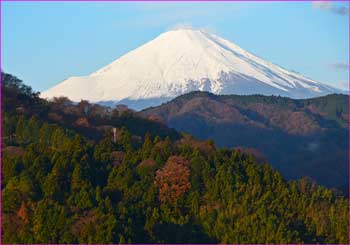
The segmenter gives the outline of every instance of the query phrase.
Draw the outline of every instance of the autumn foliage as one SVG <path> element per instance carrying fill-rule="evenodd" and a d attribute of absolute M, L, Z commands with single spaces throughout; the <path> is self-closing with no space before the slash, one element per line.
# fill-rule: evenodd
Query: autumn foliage
<path fill-rule="evenodd" d="M 180 198 L 191 188 L 191 184 L 189 178 L 190 176 L 189 161 L 184 158 L 180 156 L 170 156 L 163 168 L 157 171 L 156 174 L 155 181 L 159 189 L 159 198 L 161 202 L 170 203 L 174 203 Z"/>
<path fill-rule="evenodd" d="M 199 141 L 184 132 L 180 134 L 162 125 L 131 114 L 120 107 L 111 110 L 98 105 L 90 105 L 84 100 L 77 105 L 63 98 L 46 101 L 40 98 L 14 77 L 2 74 L 3 103 L 2 108 L 1 194 L 2 226 L 1 241 L 6 244 L 226 244 L 349 244 L 349 199 L 346 191 L 326 188 L 307 178 L 288 181 L 265 161 L 257 158 L 267 153 L 247 148 L 217 149 L 212 141 Z M 321 157 L 338 164 L 334 169 L 345 172 L 349 168 L 343 168 L 325 150 Z M 78 125 L 74 124 L 80 118 L 87 118 Z M 112 132 L 113 128 L 117 129 L 115 141 Z M 89 123 L 91 127 L 84 127 L 84 121 Z M 346 110 L 339 110 L 337 114 L 341 115 Z M 278 143 L 288 144 L 279 138 Z M 302 161 L 293 161 L 296 166 Z M 315 163 L 314 159 L 308 158 L 311 163 Z"/>

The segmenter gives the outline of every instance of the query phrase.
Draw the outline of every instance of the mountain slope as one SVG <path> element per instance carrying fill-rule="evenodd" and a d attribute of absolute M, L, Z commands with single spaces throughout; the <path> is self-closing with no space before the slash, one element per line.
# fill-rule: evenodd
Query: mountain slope
<path fill-rule="evenodd" d="M 82 135 L 90 140 L 97 141 L 101 139 L 106 133 L 111 132 L 112 128 L 125 128 L 133 134 L 142 137 L 148 132 L 152 137 L 156 135 L 162 138 L 168 137 L 172 140 L 180 138 L 180 134 L 176 131 L 155 120 L 148 120 L 138 116 L 132 111 L 122 106 L 118 106 L 113 109 L 94 104 L 89 104 L 86 100 L 79 103 L 73 103 L 65 98 L 59 98 L 49 102 L 38 97 L 38 93 L 33 93 L 31 88 L 23 83 L 22 81 L 13 75 L 1 72 L 3 97 L 2 98 L 2 110 L 5 116 L 13 115 L 22 116 L 28 119 L 32 117 L 48 123 L 54 123 L 71 130 Z M 2 144 L 5 145 L 12 141 L 13 137 L 6 129 L 10 129 L 14 130 L 18 120 L 3 120 L 3 135 L 10 136 L 3 138 Z M 29 137 L 38 137 L 34 133 Z"/>
<path fill-rule="evenodd" d="M 133 107 L 143 108 L 150 105 L 156 105 L 182 94 L 195 90 L 208 91 L 217 94 L 252 94 L 281 95 L 296 98 L 314 97 L 330 93 L 337 92 L 337 90 L 328 86 L 304 77 L 299 74 L 291 72 L 264 60 L 242 49 L 233 43 L 215 35 L 199 30 L 180 29 L 166 32 L 149 42 L 119 58 L 110 64 L 87 76 L 81 77 L 72 77 L 42 93 L 42 97 L 49 98 L 56 96 L 66 96 L 75 102 L 84 99 L 94 102 L 109 103 L 122 102 Z"/>
<path fill-rule="evenodd" d="M 189 133 L 200 139 L 213 139 L 217 146 L 253 148 L 266 159 L 286 177 L 294 179 L 309 175 L 319 183 L 330 186 L 339 186 L 347 184 L 348 176 L 348 114 L 348 96 L 335 94 L 317 98 L 302 100 L 295 100 L 282 97 L 253 95 L 247 96 L 232 95 L 228 96 L 218 96 L 213 94 L 201 92 L 193 92 L 177 98 L 161 106 L 147 109 L 139 113 L 145 116 L 157 117 L 169 126 L 181 131 Z"/>
<path fill-rule="evenodd" d="M 49 103 L 39 98 L 30 88 L 11 75 L 1 73 L 3 98 L 2 111 L 1 183 L 2 193 L 2 241 L 6 244 L 123 244 L 127 243 L 144 244 L 224 243 L 249 244 L 312 244 L 349 243 L 348 230 L 349 199 L 337 191 L 316 185 L 306 178 L 296 181 L 287 181 L 268 164 L 257 164 L 251 156 L 238 150 L 217 149 L 210 141 L 198 141 L 188 136 L 170 139 L 173 133 L 169 130 L 158 128 L 157 133 L 170 134 L 165 138 L 159 134 L 152 135 L 154 128 L 146 119 L 126 121 L 116 139 L 109 134 L 95 140 L 90 140 L 76 128 L 72 130 L 68 126 L 71 119 L 87 117 L 78 123 L 88 131 L 93 130 L 92 124 L 107 123 L 118 126 L 119 111 L 104 111 L 101 106 L 89 104 L 85 101 L 73 105 L 62 98 Z M 150 133 L 140 133 L 140 126 Z"/>

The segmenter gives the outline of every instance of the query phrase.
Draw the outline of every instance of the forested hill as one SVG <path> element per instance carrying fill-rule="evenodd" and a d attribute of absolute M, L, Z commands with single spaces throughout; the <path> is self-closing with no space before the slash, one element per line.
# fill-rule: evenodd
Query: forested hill
<path fill-rule="evenodd" d="M 7 120 L 11 115 L 15 115 L 24 118 L 48 122 L 63 126 L 68 130 L 72 130 L 92 140 L 98 140 L 107 132 L 111 131 L 112 127 L 122 128 L 124 127 L 133 134 L 139 136 L 144 136 L 147 131 L 153 136 L 159 136 L 163 138 L 168 136 L 173 140 L 177 139 L 181 136 L 174 130 L 169 128 L 155 120 L 149 120 L 136 116 L 133 111 L 124 106 L 118 106 L 113 109 L 96 104 L 91 104 L 83 100 L 79 103 L 74 103 L 64 97 L 55 98 L 49 102 L 38 97 L 38 93 L 33 93 L 31 88 L 22 83 L 23 82 L 10 74 L 2 73 L 3 93 L 2 110 Z M 4 129 L 14 132 L 15 122 L 4 120 Z M 4 131 L 4 134 L 10 134 L 10 132 Z"/>
<path fill-rule="evenodd" d="M 42 100 L 19 80 L 10 75 L 2 74 L 2 124 L 3 128 L 2 143 L 2 243 L 348 243 L 348 200 L 334 191 L 317 185 L 306 178 L 296 181 L 286 181 L 267 163 L 256 163 L 253 157 L 238 150 L 216 149 L 212 141 L 198 141 L 187 135 L 181 135 L 161 124 L 158 117 L 151 121 L 139 118 L 125 108 L 119 108 L 109 111 L 105 108 L 83 102 L 76 105 L 63 98 L 50 103 Z M 113 127 L 117 128 L 115 136 L 110 133 Z"/>
<path fill-rule="evenodd" d="M 317 183 L 331 187 L 338 187 L 348 185 L 349 161 L 349 126 L 349 96 L 341 94 L 333 94 L 317 98 L 297 100 L 278 96 L 246 95 L 216 95 L 205 92 L 193 92 L 177 98 L 163 105 L 144 110 L 140 114 L 146 117 L 157 117 L 170 127 L 186 132 L 200 139 L 213 139 L 216 145 L 220 147 L 242 147 L 249 148 L 258 153 L 270 162 L 285 177 L 289 179 L 296 179 L 306 176 L 312 177 Z"/>

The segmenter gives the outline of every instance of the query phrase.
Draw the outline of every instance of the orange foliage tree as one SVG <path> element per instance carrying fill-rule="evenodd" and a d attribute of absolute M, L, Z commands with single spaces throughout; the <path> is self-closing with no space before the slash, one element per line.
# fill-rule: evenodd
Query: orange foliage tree
<path fill-rule="evenodd" d="M 180 198 L 191 188 L 190 177 L 189 161 L 181 156 L 170 156 L 167 161 L 163 168 L 157 171 L 156 174 L 155 181 L 159 189 L 159 197 L 161 202 L 170 203 L 175 203 Z"/>

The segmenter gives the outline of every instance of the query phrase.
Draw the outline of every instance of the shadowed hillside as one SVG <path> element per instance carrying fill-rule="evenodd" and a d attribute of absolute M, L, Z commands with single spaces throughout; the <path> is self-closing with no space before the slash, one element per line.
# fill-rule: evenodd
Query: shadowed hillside
<path fill-rule="evenodd" d="M 58 98 L 51 102 L 43 100 L 20 80 L 10 75 L 2 74 L 2 124 L 3 130 L 1 162 L 2 172 L 2 243 L 42 244 L 133 243 L 342 243 L 348 243 L 348 199 L 338 191 L 325 188 L 306 178 L 295 181 L 287 181 L 267 163 L 259 162 L 249 152 L 256 154 L 253 149 L 217 149 L 212 141 L 199 141 L 188 135 L 181 135 L 162 124 L 160 117 L 154 116 L 149 119 L 141 118 L 123 106 L 112 109 L 90 104 L 85 101 L 75 104 L 64 98 Z"/>
<path fill-rule="evenodd" d="M 283 97 L 254 95 L 244 96 L 232 95 L 218 96 L 204 92 L 194 92 L 179 97 L 161 106 L 147 109 L 141 112 L 144 117 L 155 116 L 171 127 L 191 134 L 200 139 L 213 139 L 216 145 L 220 147 L 239 147 L 254 148 L 263 154 L 285 177 L 294 179 L 304 176 L 310 176 L 319 183 L 329 186 L 339 186 L 347 184 L 348 174 L 348 96 L 335 94 L 317 98 L 300 100 L 295 100 Z"/>

